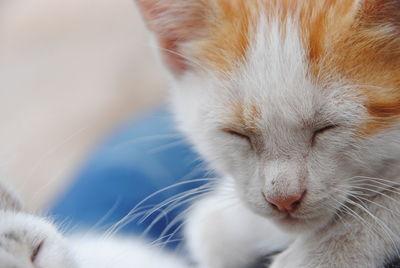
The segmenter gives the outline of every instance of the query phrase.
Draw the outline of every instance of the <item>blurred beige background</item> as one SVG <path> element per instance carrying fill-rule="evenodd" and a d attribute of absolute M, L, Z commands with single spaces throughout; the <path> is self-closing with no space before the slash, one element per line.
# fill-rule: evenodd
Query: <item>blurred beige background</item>
<path fill-rule="evenodd" d="M 164 99 L 167 84 L 162 69 L 149 47 L 148 36 L 132 0 L 0 0 L 0 177 L 10 182 L 20 193 L 31 209 L 39 209 L 44 207 L 66 186 L 71 175 L 94 145 L 115 126 L 128 117 L 150 108 Z"/>

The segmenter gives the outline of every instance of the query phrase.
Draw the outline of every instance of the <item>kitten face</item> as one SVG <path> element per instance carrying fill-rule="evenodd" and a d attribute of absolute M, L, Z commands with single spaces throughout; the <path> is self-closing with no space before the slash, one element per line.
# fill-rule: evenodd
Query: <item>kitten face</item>
<path fill-rule="evenodd" d="M 175 77 L 174 106 L 182 128 L 196 147 L 217 170 L 235 180 L 238 192 L 246 204 L 257 213 L 278 221 L 280 225 L 289 229 L 310 229 L 319 227 L 332 219 L 337 211 L 355 192 L 363 181 L 359 176 L 395 178 L 397 168 L 387 165 L 400 157 L 399 143 L 400 85 L 400 19 L 399 14 L 400 2 L 392 0 L 327 1 L 261 0 L 257 1 L 229 0 L 208 1 L 192 0 L 182 4 L 172 0 L 145 1 L 149 6 L 141 5 L 151 27 L 158 35 L 160 45 L 174 53 L 164 55 Z M 296 209 L 289 213 L 279 211 L 268 200 L 286 199 L 293 196 L 299 197 Z"/>
<path fill-rule="evenodd" d="M 260 214 L 276 220 L 281 224 L 294 229 L 314 227 L 331 219 L 332 211 L 337 210 L 344 197 L 341 193 L 343 180 L 355 175 L 355 167 L 348 165 L 346 156 L 357 141 L 355 130 L 362 120 L 365 110 L 361 104 L 362 100 L 345 85 L 338 83 L 327 84 L 324 88 L 315 84 L 307 77 L 303 51 L 301 47 L 298 34 L 294 32 L 284 40 L 280 40 L 277 30 L 269 42 L 279 42 L 274 51 L 265 52 L 265 48 L 274 44 L 267 44 L 265 39 L 257 40 L 250 49 L 252 54 L 248 56 L 248 61 L 225 81 L 220 80 L 212 75 L 205 77 L 187 77 L 182 90 L 178 88 L 174 99 L 177 109 L 176 113 L 182 124 L 182 128 L 192 140 L 196 147 L 217 170 L 224 174 L 233 177 L 237 184 L 237 191 L 250 208 Z M 276 197 L 300 194 L 307 191 L 300 206 L 289 218 L 286 214 L 278 212 L 266 201 L 264 196 Z M 266 29 L 262 26 L 258 35 L 264 36 Z"/>

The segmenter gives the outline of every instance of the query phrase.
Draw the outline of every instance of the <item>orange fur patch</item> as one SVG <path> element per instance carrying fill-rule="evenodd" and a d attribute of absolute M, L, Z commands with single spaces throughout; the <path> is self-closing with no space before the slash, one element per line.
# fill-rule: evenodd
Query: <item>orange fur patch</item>
<path fill-rule="evenodd" d="M 235 64 L 245 58 L 246 52 L 252 39 L 253 30 L 255 29 L 258 16 L 257 13 L 259 9 L 257 1 L 229 0 L 214 0 L 209 2 L 211 8 L 206 16 L 207 26 L 207 38 L 199 40 L 192 45 L 195 47 L 195 56 L 196 60 L 205 63 L 215 70 L 221 72 L 225 72 L 231 70 Z"/>
<path fill-rule="evenodd" d="M 190 50 L 195 50 L 194 56 L 198 61 L 205 62 L 209 64 L 218 71 L 228 71 L 233 68 L 237 62 L 244 58 L 250 43 L 254 40 L 254 36 L 259 20 L 260 14 L 265 17 L 267 21 L 277 20 L 281 23 L 282 36 L 284 34 L 287 17 L 298 18 L 300 28 L 304 37 L 303 40 L 306 47 L 310 52 L 310 58 L 313 59 L 320 57 L 327 42 L 327 33 L 332 30 L 331 21 L 335 20 L 335 27 L 340 28 L 343 26 L 344 13 L 348 13 L 355 5 L 353 0 L 248 0 L 203 0 L 209 4 L 209 9 L 204 17 L 207 25 L 205 30 L 206 38 L 200 39 L 191 44 Z"/>
<path fill-rule="evenodd" d="M 309 38 L 323 43 L 316 45 L 310 45 L 310 51 L 318 51 L 318 53 L 312 53 L 310 57 L 311 69 L 317 79 L 326 79 L 338 77 L 344 78 L 354 85 L 354 89 L 358 91 L 366 100 L 365 105 L 370 117 L 361 125 L 359 130 L 362 135 L 373 135 L 393 126 L 400 121 L 400 2 L 393 0 L 363 0 L 361 5 L 356 8 L 341 9 L 330 13 L 330 25 L 327 21 L 323 30 L 322 39 L 314 38 Z M 315 46 L 323 49 L 312 50 Z M 339 1 L 326 1 L 330 2 L 341 2 Z M 392 11 L 397 9 L 397 13 Z"/>
<path fill-rule="evenodd" d="M 261 117 L 261 113 L 259 109 L 256 105 L 240 102 L 236 102 L 231 105 L 232 107 L 233 114 L 227 115 L 226 121 L 229 122 L 228 125 L 223 127 L 222 130 L 227 132 L 232 131 L 251 137 L 260 135 L 259 130 L 258 122 Z"/>
<path fill-rule="evenodd" d="M 391 127 L 400 121 L 400 0 L 187 0 L 179 2 L 175 0 L 137 0 L 149 22 L 149 26 L 157 33 L 162 47 L 173 52 L 166 55 L 167 63 L 178 72 L 188 67 L 191 58 L 197 64 L 204 65 L 223 75 L 236 67 L 245 58 L 249 47 L 254 38 L 260 14 L 266 17 L 267 22 L 274 20 L 280 22 L 282 34 L 284 37 L 288 17 L 297 20 L 303 44 L 308 53 L 310 77 L 320 84 L 343 78 L 354 86 L 354 90 L 364 97 L 368 118 L 360 127 L 360 132 L 366 135 L 371 135 Z"/>
<path fill-rule="evenodd" d="M 311 77 L 317 82 L 327 82 L 331 79 L 338 79 L 343 78 L 354 85 L 354 90 L 365 97 L 366 101 L 365 106 L 369 114 L 369 118 L 360 128 L 360 132 L 371 135 L 391 127 L 400 120 L 400 1 L 395 0 L 246 0 L 213 0 L 212 9 L 208 16 L 209 23 L 207 32 L 210 36 L 196 44 L 195 49 L 199 60 L 204 60 L 217 70 L 225 72 L 234 67 L 236 62 L 245 57 L 246 51 L 252 39 L 259 17 L 258 12 L 264 13 L 267 18 L 272 18 L 281 22 L 283 32 L 287 17 L 297 18 L 304 46 L 307 50 Z"/>

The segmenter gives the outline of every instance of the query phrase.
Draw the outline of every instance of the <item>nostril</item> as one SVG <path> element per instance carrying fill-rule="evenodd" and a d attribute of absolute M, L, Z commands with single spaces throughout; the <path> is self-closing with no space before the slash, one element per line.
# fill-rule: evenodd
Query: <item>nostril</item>
<path fill-rule="evenodd" d="M 265 200 L 274 210 L 281 211 L 281 208 L 279 207 L 278 206 L 275 202 L 264 193 L 263 192 L 263 196 Z"/>
<path fill-rule="evenodd" d="M 301 204 L 301 200 L 297 200 L 299 201 L 296 201 L 291 205 L 293 209 L 297 209 L 300 205 Z"/>
<path fill-rule="evenodd" d="M 267 202 L 271 205 L 273 209 L 279 210 L 278 206 L 272 203 L 267 200 Z"/>

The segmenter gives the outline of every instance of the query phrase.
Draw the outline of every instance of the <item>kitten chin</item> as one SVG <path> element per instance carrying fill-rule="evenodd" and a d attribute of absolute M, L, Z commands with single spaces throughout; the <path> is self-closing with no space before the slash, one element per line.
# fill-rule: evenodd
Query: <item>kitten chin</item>
<path fill-rule="evenodd" d="M 246 206 L 250 210 L 256 214 L 262 217 L 275 223 L 277 227 L 286 232 L 294 234 L 302 234 L 300 233 L 315 231 L 319 229 L 323 228 L 329 224 L 334 219 L 334 215 L 322 215 L 306 217 L 297 217 L 294 215 L 287 214 L 285 215 L 272 215 L 263 208 L 256 208 L 250 204 L 246 201 L 242 201 Z"/>
<path fill-rule="evenodd" d="M 328 225 L 330 221 L 329 217 L 323 216 L 307 219 L 300 219 L 290 216 L 289 216 L 279 219 L 271 219 L 279 228 L 286 232 L 296 234 L 303 234 L 307 232 L 311 232 L 323 228 Z"/>

